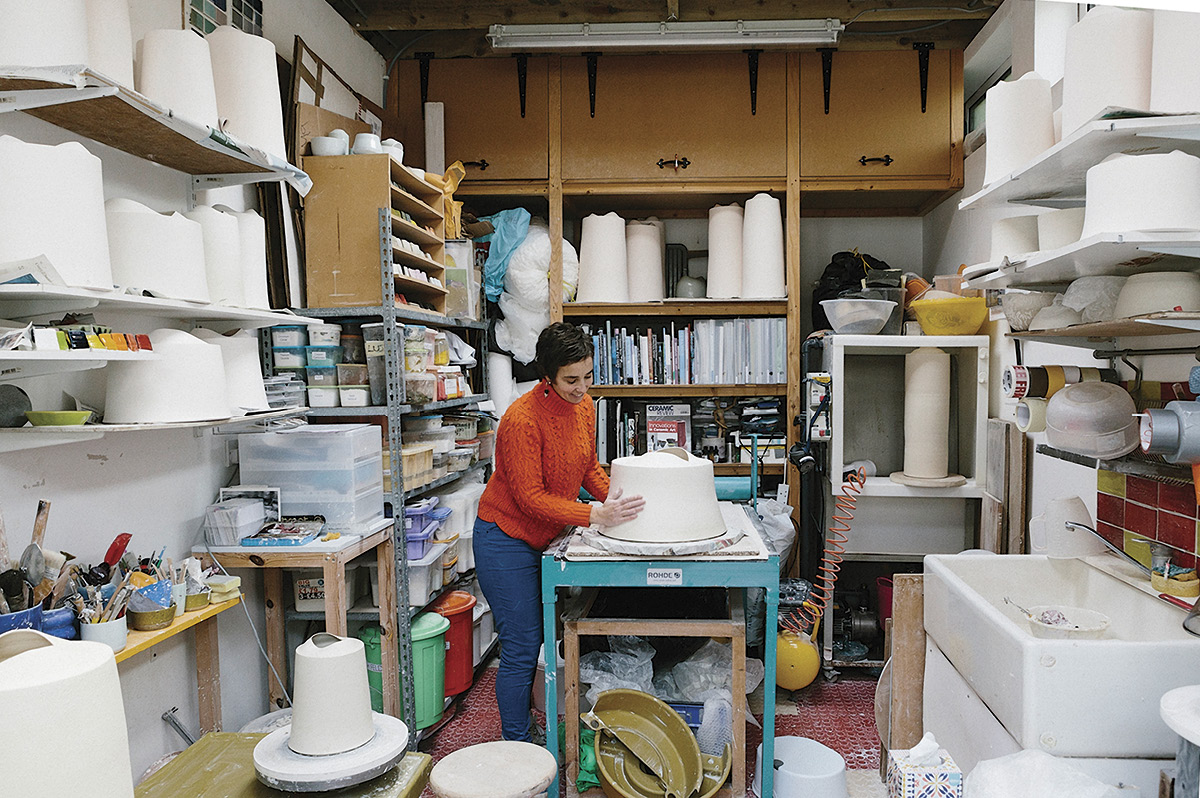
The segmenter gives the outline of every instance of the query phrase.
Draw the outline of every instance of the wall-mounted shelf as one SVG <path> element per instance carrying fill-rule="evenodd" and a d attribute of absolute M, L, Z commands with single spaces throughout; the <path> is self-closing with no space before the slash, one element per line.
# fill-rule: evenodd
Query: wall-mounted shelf
<path fill-rule="evenodd" d="M 396 291 L 422 300 L 437 296 L 446 296 L 448 292 L 446 288 L 403 275 L 394 274 L 394 282 Z"/>
<path fill-rule="evenodd" d="M 419 269 L 424 272 L 433 274 L 439 276 L 443 273 L 445 268 L 443 265 L 424 255 L 417 255 L 405 250 L 393 247 L 392 253 L 394 262 Z"/>
<path fill-rule="evenodd" d="M 744 385 L 724 384 L 715 385 L 687 384 L 661 385 L 593 385 L 589 391 L 595 397 L 705 397 L 728 396 L 785 396 L 787 392 L 787 384 L 748 384 Z"/>
<path fill-rule="evenodd" d="M 1081 324 L 1059 329 L 1009 333 L 1008 337 L 1023 340 L 1031 340 L 1073 346 L 1095 347 L 1097 342 L 1116 338 L 1184 334 L 1200 332 L 1200 312 L 1188 311 L 1167 311 L 1127 319 Z"/>
<path fill-rule="evenodd" d="M 444 400 L 418 405 L 403 404 L 393 409 L 401 415 L 411 413 L 431 413 L 454 408 L 458 408 L 484 401 L 488 399 L 488 394 L 472 394 L 465 397 Z M 368 406 L 364 407 L 348 407 L 310 408 L 307 413 L 313 417 L 346 417 L 379 416 L 389 414 L 389 408 L 382 406 Z"/>
<path fill-rule="evenodd" d="M 640 303 L 564 303 L 562 307 L 564 317 L 642 317 L 649 316 L 697 318 L 759 316 L 787 316 L 787 299 L 733 299 L 729 300 L 672 298 L 656 302 Z"/>
<path fill-rule="evenodd" d="M 438 488 L 454 482 L 460 478 L 492 466 L 492 459 L 488 458 L 480 461 L 466 469 L 452 473 L 419 487 L 404 492 L 403 496 L 405 501 L 420 496 Z"/>
<path fill-rule="evenodd" d="M 420 308 L 397 304 L 394 311 L 397 321 L 404 323 L 409 322 L 440 327 L 457 327 L 469 329 L 483 330 L 487 328 L 486 322 L 458 317 L 453 317 Z M 382 306 L 364 306 L 348 308 L 302 308 L 303 313 L 317 319 L 358 318 L 381 317 L 384 310 Z"/>
<path fill-rule="evenodd" d="M 146 361 L 156 359 L 157 355 L 151 351 L 88 350 L 64 350 L 0 351 L 0 381 L 7 381 L 51 374 L 99 368 L 110 362 Z"/>
<path fill-rule="evenodd" d="M 193 188 L 204 189 L 255 182 L 286 181 L 304 196 L 313 184 L 306 173 L 281 158 L 250 147 L 221 132 L 186 121 L 150 99 L 78 64 L 58 67 L 4 67 L 0 72 L 0 111 L 23 111 L 70 131 L 144 159 L 193 175 Z"/>
<path fill-rule="evenodd" d="M 738 179 L 647 181 L 614 181 L 564 180 L 562 188 L 564 211 L 567 217 L 580 217 L 594 213 L 607 213 L 618 207 L 625 218 L 653 215 L 669 218 L 706 218 L 710 208 L 717 204 L 743 203 L 758 193 L 770 193 L 782 198 L 786 191 L 787 181 L 782 177 L 756 180 Z"/>
<path fill-rule="evenodd" d="M 1128 455 L 1124 457 L 1110 460 L 1102 460 L 1056 448 L 1046 444 L 1037 444 L 1035 451 L 1039 454 L 1091 468 L 1154 479 L 1166 479 L 1186 482 L 1191 480 L 1192 474 L 1190 466 L 1145 460 Z"/>
<path fill-rule="evenodd" d="M 1012 203 L 1057 208 L 1083 206 L 1087 170 L 1110 155 L 1118 153 L 1155 154 L 1180 150 L 1200 157 L 1200 114 L 1193 115 L 1104 119 L 1088 123 L 1043 153 L 1023 168 L 990 185 L 959 203 L 959 210 Z"/>

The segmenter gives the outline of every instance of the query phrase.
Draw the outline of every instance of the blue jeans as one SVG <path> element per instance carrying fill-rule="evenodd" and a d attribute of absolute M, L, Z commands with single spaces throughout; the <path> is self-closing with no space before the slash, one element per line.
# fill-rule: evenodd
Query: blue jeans
<path fill-rule="evenodd" d="M 477 518 L 474 528 L 473 544 L 477 578 L 485 597 L 493 612 L 501 645 L 499 665 L 496 678 L 496 698 L 501 718 L 502 736 L 505 740 L 530 742 L 530 703 L 539 650 L 542 643 L 542 622 L 540 592 L 540 567 L 541 553 L 523 541 L 510 537 L 497 524 Z"/>

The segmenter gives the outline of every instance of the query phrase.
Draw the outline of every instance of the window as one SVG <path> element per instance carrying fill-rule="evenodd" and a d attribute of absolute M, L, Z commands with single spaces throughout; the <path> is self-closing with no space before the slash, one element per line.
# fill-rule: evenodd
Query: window
<path fill-rule="evenodd" d="M 988 80 L 967 100 L 965 120 L 967 134 L 985 127 L 986 117 L 986 91 L 998 83 L 1008 79 L 1012 74 L 1011 65 L 1006 64 Z"/>
<path fill-rule="evenodd" d="M 202 34 L 211 33 L 217 26 L 230 25 L 248 33 L 262 35 L 262 0 L 185 0 L 184 10 L 191 28 Z"/>

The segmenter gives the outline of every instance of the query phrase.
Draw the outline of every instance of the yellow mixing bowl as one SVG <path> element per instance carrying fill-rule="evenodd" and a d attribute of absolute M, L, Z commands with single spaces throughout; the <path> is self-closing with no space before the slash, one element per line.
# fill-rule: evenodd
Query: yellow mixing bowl
<path fill-rule="evenodd" d="M 982 297 L 956 297 L 946 298 L 922 299 L 913 301 L 910 305 L 924 333 L 931 336 L 942 335 L 972 335 L 978 332 L 988 317 L 988 310 Z"/>

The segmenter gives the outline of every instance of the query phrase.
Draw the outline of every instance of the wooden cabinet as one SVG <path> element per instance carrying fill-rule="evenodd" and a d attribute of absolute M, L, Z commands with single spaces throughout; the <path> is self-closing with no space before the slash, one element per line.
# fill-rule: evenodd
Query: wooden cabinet
<path fill-rule="evenodd" d="M 962 187 L 962 52 L 930 50 L 926 107 L 922 112 L 919 55 L 917 51 L 834 52 L 830 63 L 828 113 L 825 108 L 825 81 L 821 52 L 801 54 L 800 95 L 800 173 L 802 190 L 839 190 L 869 188 L 956 189 Z"/>
<path fill-rule="evenodd" d="M 683 55 L 600 56 L 597 63 L 594 117 L 591 112 L 587 58 L 582 56 L 561 59 L 562 177 L 567 180 L 608 180 L 673 181 L 716 178 L 779 177 L 786 175 L 786 93 L 785 54 L 761 53 L 758 60 L 756 112 L 752 113 L 749 58 L 743 53 L 702 53 Z M 687 167 L 676 169 L 669 162 L 687 158 Z"/>

